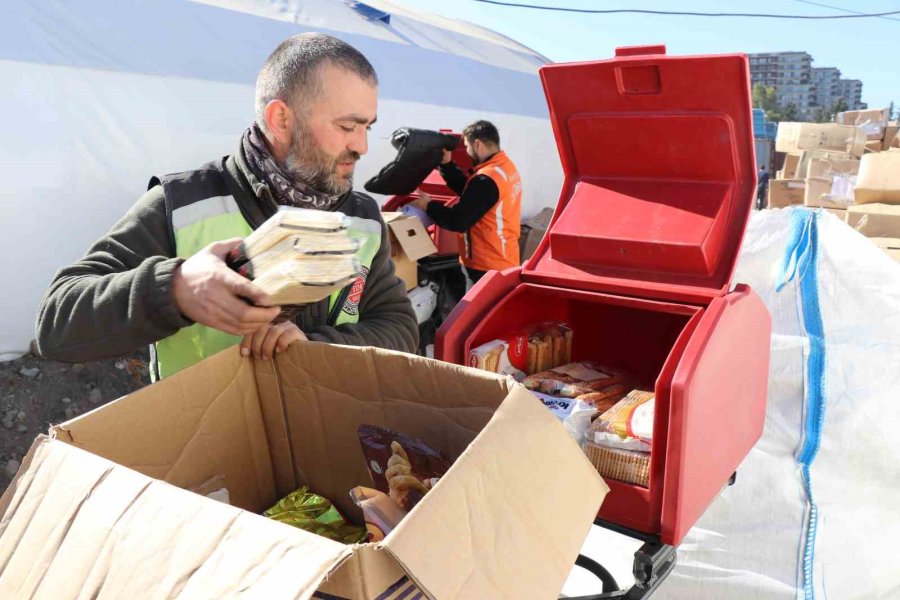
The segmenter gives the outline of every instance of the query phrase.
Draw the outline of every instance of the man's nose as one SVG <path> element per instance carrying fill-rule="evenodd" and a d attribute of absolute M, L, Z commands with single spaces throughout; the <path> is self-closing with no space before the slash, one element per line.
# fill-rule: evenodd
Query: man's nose
<path fill-rule="evenodd" d="M 368 146 L 368 139 L 367 141 L 368 131 L 366 127 L 359 127 L 357 132 L 352 135 L 347 147 L 351 151 L 358 153 L 361 156 L 367 153 Z"/>

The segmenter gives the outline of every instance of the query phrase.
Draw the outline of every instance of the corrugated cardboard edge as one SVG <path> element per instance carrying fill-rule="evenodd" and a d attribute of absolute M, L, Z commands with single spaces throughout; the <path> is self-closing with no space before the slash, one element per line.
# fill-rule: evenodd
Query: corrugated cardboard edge
<path fill-rule="evenodd" d="M 156 573 L 162 589 L 181 589 L 191 598 L 210 576 L 214 581 L 229 569 L 215 553 L 231 556 L 222 543 L 236 545 L 260 540 L 258 558 L 265 558 L 266 568 L 260 571 L 261 562 L 236 562 L 244 579 L 222 582 L 225 588 L 248 590 L 257 585 L 272 593 L 283 581 L 290 581 L 304 591 L 297 597 L 310 598 L 326 578 L 354 555 L 355 550 L 303 531 L 283 527 L 260 516 L 204 498 L 119 465 L 71 445 L 42 435 L 36 439 L 14 482 L 0 500 L 0 540 L 11 524 L 16 524 L 15 540 L 6 540 L 0 578 L 9 587 L 19 580 L 35 592 L 52 594 L 71 585 L 79 584 L 58 577 L 73 565 L 65 558 L 81 552 L 82 542 L 103 549 L 103 556 L 79 556 L 73 571 L 100 591 L 109 583 L 108 576 L 114 575 L 112 592 L 124 584 L 133 588 L 141 581 L 129 581 L 126 562 L 115 560 L 117 552 L 120 559 L 145 538 L 109 537 L 113 530 L 95 526 L 98 511 L 105 512 L 107 505 L 102 498 L 117 491 L 116 482 L 131 481 L 131 485 L 121 489 L 128 494 L 136 492 L 142 502 L 126 502 L 130 496 L 124 495 L 121 515 L 114 511 L 114 523 L 128 523 L 134 520 L 149 525 L 142 517 L 151 517 L 158 532 L 157 548 L 179 549 L 176 540 L 165 536 L 166 526 L 178 538 L 183 514 L 166 524 L 161 507 L 179 503 L 177 498 L 193 497 L 191 510 L 206 515 L 203 520 L 209 526 L 216 526 L 213 535 L 225 535 L 219 541 L 207 540 L 212 553 L 198 563 L 202 568 Z M 316 564 L 301 575 L 294 566 L 300 556 L 317 553 Z M 193 548 L 191 537 L 203 539 L 202 523 L 199 538 L 196 530 L 180 542 L 182 548 Z M 83 477 L 88 485 L 80 490 L 71 488 L 72 478 Z M 24 551 L 26 557 L 10 572 L 17 553 Z M 192 553 L 195 562 L 205 556 L 201 548 Z M 64 463 L 66 476 L 61 482 L 56 476 Z M 197 511 L 197 506 L 207 504 L 213 512 Z M 40 535 L 44 529 L 53 533 L 53 540 Z M 37 564 L 27 558 L 36 552 L 40 555 Z M 256 519 L 267 525 L 261 533 L 257 528 Z M 86 460 L 85 469 L 78 470 L 79 460 Z M 156 562 L 163 565 L 167 559 L 163 555 Z M 172 579 L 180 575 L 188 575 L 187 579 Z M 83 538 L 86 531 L 91 531 L 91 537 Z M 28 509 L 24 517 L 17 512 Z M 40 482 L 36 491 L 30 488 Z M 45 460 L 35 460 L 41 454 Z M 77 567 L 81 563 L 89 569 Z"/>
<path fill-rule="evenodd" d="M 511 385 L 511 392 L 488 425 L 429 494 L 428 501 L 419 504 L 380 546 L 390 552 L 425 594 L 434 599 L 511 597 L 555 597 L 564 582 L 609 489 L 574 440 L 536 398 L 521 385 Z M 520 471 L 503 473 L 508 486 L 485 491 L 491 484 L 483 467 L 489 467 L 497 456 L 506 464 L 523 465 Z M 437 539 L 446 550 L 441 559 L 423 554 L 421 548 L 434 544 Z M 473 578 L 478 553 L 491 555 L 478 566 L 485 576 L 480 579 Z M 467 535 L 449 539 L 455 532 L 444 524 L 449 521 Z M 476 538 L 486 530 L 494 543 L 479 543 Z M 505 521 L 496 524 L 492 519 L 500 511 Z M 495 585 L 500 580 L 509 588 L 500 592 Z M 537 475 L 550 477 L 551 481 L 535 481 Z M 510 510 L 497 511 L 497 502 Z"/>

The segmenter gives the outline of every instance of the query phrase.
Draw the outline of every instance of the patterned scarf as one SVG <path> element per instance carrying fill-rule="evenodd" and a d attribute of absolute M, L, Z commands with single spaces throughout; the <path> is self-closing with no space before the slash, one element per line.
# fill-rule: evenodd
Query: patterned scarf
<path fill-rule="evenodd" d="M 241 145 L 244 157 L 251 171 L 262 181 L 267 184 L 278 204 L 283 205 L 322 210 L 331 210 L 338 202 L 342 195 L 332 196 L 328 195 L 315 189 L 286 172 L 270 152 L 265 143 L 264 135 L 255 122 L 243 133 Z"/>

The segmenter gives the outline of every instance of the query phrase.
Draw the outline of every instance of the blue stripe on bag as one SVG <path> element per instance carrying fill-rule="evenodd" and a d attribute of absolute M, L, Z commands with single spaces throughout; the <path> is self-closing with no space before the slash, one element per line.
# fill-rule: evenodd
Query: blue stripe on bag
<path fill-rule="evenodd" d="M 793 209 L 791 228 L 780 278 L 775 291 L 781 291 L 788 282 L 796 278 L 799 282 L 803 324 L 810 346 L 807 368 L 807 385 L 803 440 L 798 450 L 797 461 L 800 465 L 808 505 L 804 521 L 806 534 L 801 541 L 803 596 L 805 600 L 814 600 L 814 584 L 813 580 L 814 554 L 818 521 L 818 508 L 813 496 L 810 469 L 819 449 L 825 414 L 825 363 L 826 357 L 823 326 L 818 293 L 818 244 L 817 213 L 807 209 Z"/>

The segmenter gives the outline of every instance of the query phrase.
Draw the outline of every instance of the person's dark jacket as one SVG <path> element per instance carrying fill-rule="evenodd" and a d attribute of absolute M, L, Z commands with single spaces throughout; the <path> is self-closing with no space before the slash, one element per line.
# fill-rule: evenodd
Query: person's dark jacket
<path fill-rule="evenodd" d="M 440 165 L 440 173 L 450 189 L 460 197 L 460 201 L 451 207 L 446 206 L 439 202 L 432 202 L 428 204 L 426 212 L 431 219 L 441 228 L 460 233 L 465 233 L 479 221 L 499 201 L 499 190 L 496 183 L 487 175 L 477 175 L 469 180 L 456 163 L 450 162 Z"/>
<path fill-rule="evenodd" d="M 174 240 L 167 220 L 162 186 L 155 186 L 143 195 L 124 217 L 91 247 L 84 257 L 57 273 L 40 306 L 36 327 L 37 345 L 42 356 L 58 360 L 82 362 L 120 356 L 167 337 L 193 323 L 179 313 L 174 300 L 172 286 L 173 275 L 183 260 L 176 257 Z M 387 233 L 377 205 L 371 197 L 357 192 L 348 192 L 334 209 L 352 215 L 382 222 L 382 244 L 372 264 L 361 300 L 359 323 L 329 326 L 327 299 L 307 307 L 294 319 L 309 340 L 349 345 L 372 346 L 414 353 L 418 345 L 417 321 L 403 284 L 395 274 Z M 250 171 L 240 152 L 216 163 L 245 218 L 255 230 L 278 209 L 267 186 Z"/>

